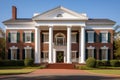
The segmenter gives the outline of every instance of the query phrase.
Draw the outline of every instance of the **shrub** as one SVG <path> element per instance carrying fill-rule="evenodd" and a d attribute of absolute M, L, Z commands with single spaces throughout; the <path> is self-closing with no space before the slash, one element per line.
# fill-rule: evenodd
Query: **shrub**
<path fill-rule="evenodd" d="M 27 66 L 33 66 L 33 59 L 25 59 L 24 61 L 24 65 Z"/>
<path fill-rule="evenodd" d="M 88 58 L 86 61 L 86 65 L 87 67 L 91 67 L 92 68 L 96 66 L 96 60 L 95 59 L 91 57 L 92 58 Z"/>
<path fill-rule="evenodd" d="M 106 61 L 102 60 L 104 61 L 96 60 L 96 67 L 103 66 L 110 66 L 110 62 L 108 61 Z"/>
<path fill-rule="evenodd" d="M 0 66 L 24 66 L 24 61 L 22 60 L 1 60 L 0 62 Z"/>
<path fill-rule="evenodd" d="M 110 62 L 111 66 L 115 67 L 119 67 L 120 65 L 120 64 L 119 60 L 110 60 Z"/>
<path fill-rule="evenodd" d="M 110 66 L 110 62 L 108 61 L 102 60 L 104 61 L 101 61 L 104 67 L 105 66 Z"/>

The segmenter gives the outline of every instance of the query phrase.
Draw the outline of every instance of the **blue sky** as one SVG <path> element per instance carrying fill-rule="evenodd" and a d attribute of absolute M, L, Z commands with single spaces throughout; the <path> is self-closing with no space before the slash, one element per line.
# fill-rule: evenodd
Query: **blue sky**
<path fill-rule="evenodd" d="M 17 7 L 17 17 L 20 18 L 30 18 L 34 15 L 32 14 L 38 12 L 41 13 L 48 10 L 56 7 L 60 5 L 77 12 L 82 13 L 87 13 L 88 17 L 91 18 L 108 18 L 117 22 L 116 24 L 119 25 L 120 23 L 120 0 L 0 0 L 0 27 L 4 29 L 5 29 L 3 24 L 2 22 L 6 20 L 11 18 L 12 14 L 11 15 L 12 9 L 11 11 L 12 5 L 13 5 Z"/>

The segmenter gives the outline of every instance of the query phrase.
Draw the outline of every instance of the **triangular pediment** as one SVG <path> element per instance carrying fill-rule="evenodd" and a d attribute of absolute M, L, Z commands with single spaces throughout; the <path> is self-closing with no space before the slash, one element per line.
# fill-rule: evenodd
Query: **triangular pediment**
<path fill-rule="evenodd" d="M 58 7 L 53 9 L 45 12 L 41 14 L 37 15 L 32 18 L 34 20 L 69 20 L 72 19 L 70 20 L 75 19 L 82 20 L 86 20 L 89 18 L 84 14 L 80 14 L 70 10 L 61 6 Z"/>

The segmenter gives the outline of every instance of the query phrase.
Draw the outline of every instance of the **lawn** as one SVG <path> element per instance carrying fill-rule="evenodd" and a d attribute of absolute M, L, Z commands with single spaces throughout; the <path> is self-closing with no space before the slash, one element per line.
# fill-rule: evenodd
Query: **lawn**
<path fill-rule="evenodd" d="M 4 70 L 0 70 L 0 75 L 4 75 L 13 74 L 24 74 L 29 73 L 36 70 L 37 69 L 2 69 Z"/>
<path fill-rule="evenodd" d="M 120 70 L 86 70 L 89 72 L 101 74 L 109 74 L 120 75 Z"/>

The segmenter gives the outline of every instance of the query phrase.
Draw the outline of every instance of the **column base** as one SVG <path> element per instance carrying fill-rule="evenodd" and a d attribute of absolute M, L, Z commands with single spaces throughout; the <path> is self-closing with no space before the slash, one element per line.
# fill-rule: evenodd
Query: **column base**
<path fill-rule="evenodd" d="M 87 62 L 83 61 L 78 62 L 84 64 Z"/>
<path fill-rule="evenodd" d="M 66 62 L 67 64 L 71 64 L 73 62 Z"/>

